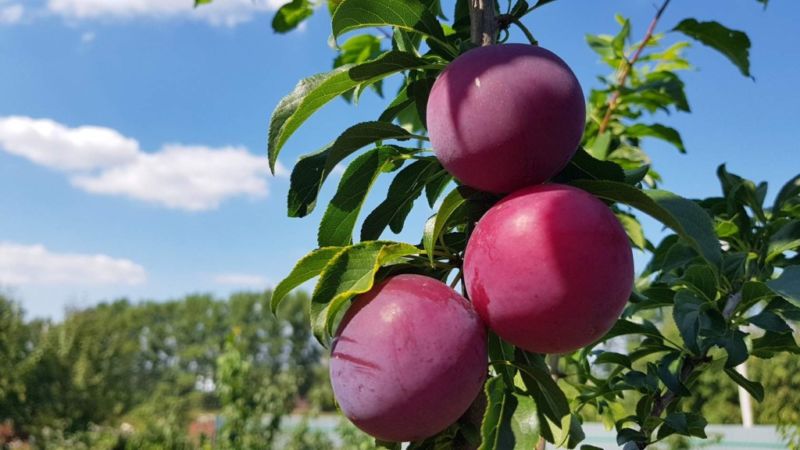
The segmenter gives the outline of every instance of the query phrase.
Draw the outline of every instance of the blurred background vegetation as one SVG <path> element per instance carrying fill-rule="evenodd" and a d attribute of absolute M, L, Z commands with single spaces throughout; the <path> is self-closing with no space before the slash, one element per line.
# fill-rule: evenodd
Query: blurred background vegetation
<path fill-rule="evenodd" d="M 322 350 L 309 334 L 307 312 L 301 308 L 308 303 L 299 297 L 287 302 L 277 318 L 269 312 L 270 293 L 238 293 L 225 300 L 205 295 L 192 295 L 175 301 L 132 303 L 122 300 L 86 309 L 69 311 L 61 323 L 39 320 L 26 320 L 19 303 L 0 295 L 0 447 L 20 446 L 47 449 L 102 449 L 271 448 L 306 449 L 338 448 L 357 449 L 372 442 L 351 426 L 329 416 L 330 429 L 309 428 L 307 419 L 335 411 Z"/>
<path fill-rule="evenodd" d="M 7 448 L 76 449 L 246 449 L 250 448 L 315 449 L 372 449 L 372 440 L 336 416 L 327 373 L 326 356 L 310 334 L 304 293 L 295 294 L 275 317 L 269 311 L 270 292 L 248 292 L 221 299 L 206 295 L 193 295 L 173 301 L 133 303 L 121 300 L 86 309 L 69 311 L 62 322 L 27 320 L 18 302 L 0 295 L 0 446 Z M 770 360 L 753 359 L 749 368 L 751 377 L 763 383 L 769 395 L 753 411 L 757 424 L 800 423 L 800 359 L 784 352 Z M 704 375 L 691 404 L 713 423 L 738 423 L 740 419 L 736 386 L 727 378 L 710 372 Z"/>

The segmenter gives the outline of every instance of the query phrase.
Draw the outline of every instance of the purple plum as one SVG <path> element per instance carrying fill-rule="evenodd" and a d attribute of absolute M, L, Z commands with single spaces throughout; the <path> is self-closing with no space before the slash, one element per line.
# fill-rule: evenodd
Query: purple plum
<path fill-rule="evenodd" d="M 545 182 L 560 171 L 575 153 L 583 133 L 585 118 L 585 100 L 579 83 L 572 71 L 557 55 L 541 47 L 523 44 L 508 44 L 482 47 L 471 50 L 456 58 L 441 74 L 432 88 L 427 105 L 427 125 L 434 152 L 444 167 L 461 182 L 476 189 L 496 193 L 509 193 L 528 186 Z"/>
<path fill-rule="evenodd" d="M 440 432 L 459 419 L 481 391 L 487 372 L 487 349 L 485 327 L 469 302 L 444 283 L 426 276 L 406 274 L 391 277 L 358 297 L 343 318 L 335 336 L 331 351 L 330 372 L 334 394 L 341 410 L 358 428 L 381 440 L 398 442 L 420 440 Z"/>
<path fill-rule="evenodd" d="M 604 335 L 619 317 L 631 293 L 633 284 L 633 261 L 629 240 L 619 221 L 605 204 L 585 191 L 565 185 L 545 184 L 522 189 L 503 199 L 489 210 L 478 223 L 467 245 L 464 266 L 464 278 L 471 301 L 486 325 L 505 340 L 528 351 L 540 353 L 566 353 L 582 348 Z"/>

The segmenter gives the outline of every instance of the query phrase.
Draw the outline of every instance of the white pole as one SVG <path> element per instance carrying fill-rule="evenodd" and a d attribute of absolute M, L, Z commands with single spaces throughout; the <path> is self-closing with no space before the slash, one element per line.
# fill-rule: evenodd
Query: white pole
<path fill-rule="evenodd" d="M 745 428 L 749 428 L 753 427 L 753 414 L 751 398 L 750 394 L 743 388 L 739 385 L 738 389 L 739 401 L 741 412 L 742 424 Z M 747 367 L 746 362 L 736 366 L 735 370 L 747 379 Z"/>

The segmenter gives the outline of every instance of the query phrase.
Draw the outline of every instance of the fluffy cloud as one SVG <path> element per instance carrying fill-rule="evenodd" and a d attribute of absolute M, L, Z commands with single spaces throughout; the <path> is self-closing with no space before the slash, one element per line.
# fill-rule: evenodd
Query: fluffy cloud
<path fill-rule="evenodd" d="M 66 285 L 106 285 L 117 284 L 134 285 L 146 282 L 146 273 L 143 267 L 127 259 L 119 259 L 100 254 L 93 255 L 60 253 L 51 252 L 42 245 L 24 245 L 0 241 L 0 284 L 21 285 L 43 284 Z"/>
<path fill-rule="evenodd" d="M 287 0 L 217 0 L 210 4 L 195 8 L 193 0 L 48 0 L 47 7 L 49 12 L 69 20 L 101 20 L 110 19 L 114 20 L 140 18 L 153 18 L 157 19 L 172 18 L 187 18 L 205 21 L 216 26 L 233 26 L 252 20 L 257 14 L 275 10 Z"/>
<path fill-rule="evenodd" d="M 215 209 L 226 198 L 242 195 L 261 197 L 267 195 L 267 181 L 268 168 L 266 158 L 252 155 L 243 148 L 229 148 L 217 149 L 171 145 L 154 154 L 141 153 L 135 161 L 103 171 L 96 175 L 80 175 L 72 178 L 73 185 L 92 193 L 128 196 L 132 198 L 160 204 L 168 207 L 196 211 Z"/>
<path fill-rule="evenodd" d="M 71 128 L 47 119 L 34 119 L 26 117 L 13 116 L 0 119 L 0 146 L 8 152 L 28 159 L 43 166 L 63 170 L 86 170 L 114 166 L 135 160 L 139 152 L 139 145 L 137 141 L 123 136 L 116 131 L 108 128 L 89 126 Z"/>
<path fill-rule="evenodd" d="M 234 273 L 218 274 L 212 280 L 217 284 L 238 286 L 251 287 L 264 287 L 270 283 L 265 277 L 258 275 Z"/>
<path fill-rule="evenodd" d="M 0 149 L 38 164 L 64 172 L 68 175 L 73 186 L 91 193 L 122 196 L 156 204 L 170 208 L 197 211 L 214 209 L 227 199 L 240 196 L 260 198 L 268 194 L 267 178 L 269 173 L 266 157 L 253 155 L 241 147 L 212 148 L 201 146 L 167 145 L 157 152 L 143 152 L 136 141 L 108 128 L 89 126 L 70 128 L 51 120 L 22 117 L 0 118 Z M 275 172 L 280 176 L 286 176 L 288 171 L 280 164 Z"/>
<path fill-rule="evenodd" d="M 25 11 L 24 6 L 20 4 L 16 3 L 7 4 L 4 2 L 0 2 L 0 25 L 11 25 L 16 24 L 22 21 Z"/>

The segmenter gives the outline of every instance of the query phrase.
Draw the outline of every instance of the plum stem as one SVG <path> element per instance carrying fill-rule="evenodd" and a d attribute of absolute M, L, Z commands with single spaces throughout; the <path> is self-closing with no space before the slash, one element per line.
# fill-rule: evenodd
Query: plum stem
<path fill-rule="evenodd" d="M 498 30 L 495 4 L 495 0 L 469 0 L 469 5 L 471 25 L 471 42 L 476 45 L 481 46 L 486 46 L 495 44 L 497 39 Z"/>
<path fill-rule="evenodd" d="M 503 14 L 498 17 L 498 24 L 500 29 L 505 31 L 509 28 L 510 24 L 516 25 L 523 33 L 526 37 L 532 46 L 533 45 L 538 46 L 538 42 L 533 35 L 529 29 L 522 23 L 520 19 L 510 14 Z"/>
<path fill-rule="evenodd" d="M 618 81 L 617 86 L 610 98 L 606 112 L 600 125 L 598 134 L 602 134 L 607 130 L 611 117 L 611 115 L 618 105 L 621 90 L 624 86 L 633 67 L 640 57 L 644 49 L 647 45 L 652 37 L 656 27 L 659 21 L 671 0 L 666 0 L 657 11 L 650 24 L 643 39 L 630 60 L 625 59 L 623 68 L 618 77 Z"/>

